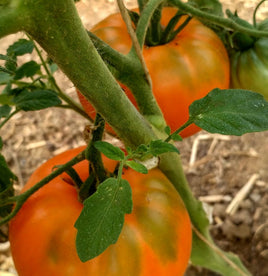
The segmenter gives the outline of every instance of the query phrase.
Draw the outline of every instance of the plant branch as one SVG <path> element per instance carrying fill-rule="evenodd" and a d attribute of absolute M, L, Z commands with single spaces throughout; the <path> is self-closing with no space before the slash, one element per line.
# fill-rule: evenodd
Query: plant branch
<path fill-rule="evenodd" d="M 41 61 L 41 63 L 48 77 L 49 82 L 50 82 L 57 92 L 60 98 L 64 100 L 67 104 L 68 103 L 70 108 L 74 110 L 82 116 L 91 121 L 92 121 L 91 118 L 89 118 L 88 114 L 84 111 L 81 105 L 77 103 L 70 97 L 61 90 L 52 74 L 47 65 L 41 53 L 41 52 L 34 41 L 33 41 L 34 47 Z M 32 40 L 32 39 L 29 35 L 28 38 Z"/>
<path fill-rule="evenodd" d="M 266 1 L 268 0 L 263 0 L 259 2 L 255 8 L 253 14 L 253 26 L 256 27 L 257 27 L 257 22 L 256 18 L 257 12 L 260 6 Z"/>
<path fill-rule="evenodd" d="M 15 110 L 6 117 L 0 124 L 0 130 L 12 117 L 20 111 L 21 110 L 17 109 Z"/>
<path fill-rule="evenodd" d="M 22 206 L 30 196 L 46 184 L 56 177 L 63 173 L 66 169 L 71 168 L 71 167 L 85 159 L 85 151 L 83 151 L 71 160 L 69 161 L 65 164 L 59 167 L 46 177 L 40 181 L 32 187 L 23 193 L 21 195 L 8 198 L 7 199 L 2 201 L 1 204 L 2 206 L 5 205 L 16 202 L 15 206 L 11 213 L 7 216 L 0 220 L 0 225 L 2 225 L 6 223 L 16 215 Z"/>
<path fill-rule="evenodd" d="M 107 65 L 111 72 L 117 80 L 121 83 L 125 85 L 130 89 L 134 96 L 137 102 L 140 112 L 152 125 L 158 129 L 163 129 L 166 125 L 161 111 L 155 99 L 151 89 L 149 85 L 144 76 L 144 71 L 139 60 L 137 60 L 137 56 L 131 53 L 127 55 L 122 54 L 112 48 L 94 34 L 90 32 L 87 32 L 97 50 Z"/>
<path fill-rule="evenodd" d="M 149 26 L 150 20 L 158 6 L 164 2 L 166 0 L 151 0 L 144 6 L 143 10 L 137 25 L 136 34 L 140 47 L 143 47 L 144 43 L 145 43 L 146 33 Z"/>
<path fill-rule="evenodd" d="M 261 31 L 254 29 L 245 27 L 238 23 L 228 18 L 227 18 L 216 16 L 207 12 L 202 11 L 188 4 L 184 3 L 179 0 L 171 0 L 171 4 L 172 3 L 182 11 L 195 17 L 199 19 L 222 27 L 226 29 L 228 28 L 232 30 L 237 31 L 248 34 L 249 36 L 258 37 L 268 37 L 268 32 L 266 31 Z"/>
<path fill-rule="evenodd" d="M 72 0 L 57 0 L 57 2 L 40 0 L 33 2 L 29 0 L 25 0 L 23 9 L 27 9 L 27 13 L 30 14 L 31 24 L 24 25 L 23 29 L 32 36 L 58 65 L 62 70 L 70 79 L 81 93 L 91 102 L 94 107 L 114 129 L 118 135 L 130 146 L 146 142 L 147 143 L 155 136 L 150 126 L 142 116 L 130 102 L 126 95 L 122 91 L 119 85 L 114 78 L 99 55 L 83 26 L 74 4 Z M 61 17 L 55 17 L 55 14 L 61 14 Z M 50 18 L 50 21 L 42 20 L 45 18 Z"/>
<path fill-rule="evenodd" d="M 124 4 L 123 0 L 117 0 L 117 3 L 123 19 L 126 25 L 127 29 L 132 41 L 133 45 L 134 48 L 138 58 L 139 59 L 142 66 L 148 83 L 150 87 L 151 88 L 152 88 L 152 84 L 151 77 L 150 77 L 148 69 L 142 54 L 142 50 L 143 46 L 139 45 L 137 37 L 132 25 L 132 22 L 127 9 Z"/>
<path fill-rule="evenodd" d="M 97 178 L 97 184 L 102 183 L 107 178 L 106 173 L 103 162 L 102 161 L 102 157 L 100 151 L 95 148 L 94 143 L 97 141 L 101 141 L 102 139 L 103 134 L 105 125 L 105 121 L 101 116 L 101 115 L 97 113 L 95 119 L 93 132 L 91 141 L 90 141 L 88 146 L 86 150 L 86 159 L 90 161 L 90 167 L 94 174 L 95 178 Z"/>
<path fill-rule="evenodd" d="M 244 276 L 248 276 L 248 274 L 247 274 L 236 265 L 231 259 L 227 257 L 223 251 L 222 251 L 209 240 L 200 233 L 197 228 L 196 228 L 192 225 L 193 232 L 195 233 L 197 237 L 201 240 L 209 247 L 215 252 L 228 264 L 237 271 L 238 275 Z"/>

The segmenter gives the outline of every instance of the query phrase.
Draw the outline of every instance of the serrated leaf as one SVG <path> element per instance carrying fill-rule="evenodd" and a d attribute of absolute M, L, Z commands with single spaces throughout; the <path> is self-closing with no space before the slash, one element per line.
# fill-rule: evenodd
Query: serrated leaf
<path fill-rule="evenodd" d="M 205 130 L 212 133 L 218 133 L 228 135 L 235 135 L 239 136 L 246 133 L 263 131 L 268 130 L 268 103 L 263 96 L 257 93 L 245 90 L 237 89 L 222 90 L 218 89 L 214 89 L 205 97 L 192 103 L 189 108 L 190 118 L 196 125 Z"/>
<path fill-rule="evenodd" d="M 7 105 L 2 105 L 4 106 L 0 106 L 0 118 L 6 117 L 10 114 L 11 108 L 11 107 Z"/>
<path fill-rule="evenodd" d="M 13 77 L 8 73 L 4 72 L 0 72 L 0 86 L 1 84 L 5 84 L 7 83 L 11 80 L 12 80 Z"/>
<path fill-rule="evenodd" d="M 5 65 L 6 69 L 10 71 L 8 72 L 12 72 L 13 75 L 17 68 L 17 61 L 16 57 L 8 57 L 10 58 L 6 60 Z"/>
<path fill-rule="evenodd" d="M 184 139 L 178 134 L 172 134 L 171 137 L 172 140 L 177 141 L 181 141 Z"/>
<path fill-rule="evenodd" d="M 11 74 L 12 72 L 4 67 L 2 66 L 0 66 L 0 71 L 3 72 L 8 73 L 6 74 Z"/>
<path fill-rule="evenodd" d="M 125 180 L 118 180 L 114 178 L 108 178 L 103 183 L 98 186 L 97 190 L 94 194 L 84 201 L 84 207 L 80 215 L 75 224 L 75 226 L 78 230 L 76 240 L 76 245 L 79 257 L 84 262 L 89 260 L 99 255 L 110 245 L 116 243 L 117 240 L 121 232 L 124 222 L 124 217 L 126 213 L 131 213 L 132 209 L 132 194 L 130 184 Z"/>
<path fill-rule="evenodd" d="M 137 149 L 136 148 L 135 153 L 140 153 L 144 154 L 148 152 L 149 148 L 147 145 L 142 144 L 140 145 L 139 145 Z"/>
<path fill-rule="evenodd" d="M 14 78 L 16 80 L 20 79 L 24 77 L 31 77 L 35 75 L 40 69 L 40 65 L 38 64 L 34 61 L 30 61 L 26 63 L 25 63 L 16 70 Z"/>
<path fill-rule="evenodd" d="M 57 93 L 51 90 L 35 90 L 31 92 L 27 90 L 24 90 L 24 91 L 20 93 L 14 97 L 14 102 L 17 108 L 18 108 L 25 111 L 32 111 L 44 109 L 50 107 L 56 106 L 61 104 L 61 100 L 58 98 Z"/>
<path fill-rule="evenodd" d="M 33 49 L 34 49 L 34 45 L 33 41 L 25 39 L 19 39 L 19 40 L 14 43 L 15 44 L 10 45 L 8 49 L 7 50 L 7 54 L 10 55 L 20 56 L 28 53 L 32 53 Z"/>
<path fill-rule="evenodd" d="M 142 164 L 132 160 L 128 160 L 130 161 L 126 161 L 126 165 L 133 169 L 134 170 L 138 172 L 143 174 L 147 174 L 148 172 L 147 168 Z"/>
<path fill-rule="evenodd" d="M 8 82 L 2 91 L 3 96 L 5 94 L 10 95 L 12 90 L 12 86 L 11 82 Z"/>
<path fill-rule="evenodd" d="M 116 147 L 111 144 L 107 142 L 101 141 L 97 141 L 94 143 L 94 147 L 102 153 L 107 157 L 110 159 L 118 161 L 122 161 L 124 158 L 124 152 L 118 147 Z"/>
<path fill-rule="evenodd" d="M 170 152 L 174 152 L 179 153 L 179 150 L 173 145 L 167 142 L 165 142 L 161 140 L 155 140 L 150 143 L 150 152 L 153 156 L 157 156 L 163 153 Z"/>
<path fill-rule="evenodd" d="M 0 94 L 0 104 L 3 105 L 13 105 L 14 103 L 12 102 L 13 96 L 6 94 Z"/>
<path fill-rule="evenodd" d="M 6 61 L 5 63 L 5 67 L 9 72 L 11 72 L 9 71 L 14 72 L 17 66 L 16 57 L 4 55 L 0 54 L 0 58 L 1 60 L 5 60 Z"/>
<path fill-rule="evenodd" d="M 8 60 L 10 58 L 6 55 L 0 54 L 0 60 Z"/>
<path fill-rule="evenodd" d="M 13 183 L 13 179 L 14 180 L 18 179 L 16 177 L 9 168 L 3 155 L 1 153 L 0 155 L 0 188 L 0 192 L 1 192 L 7 188 L 10 183 Z"/>
<path fill-rule="evenodd" d="M 170 135 L 171 133 L 171 128 L 168 126 L 166 126 L 164 130 L 167 135 Z"/>

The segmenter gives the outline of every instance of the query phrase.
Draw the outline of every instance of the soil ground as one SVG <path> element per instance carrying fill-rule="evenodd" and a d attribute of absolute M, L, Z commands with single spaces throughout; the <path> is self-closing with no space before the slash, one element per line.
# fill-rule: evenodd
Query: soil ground
<path fill-rule="evenodd" d="M 267 168 L 268 162 L 268 132 L 248 134 L 241 137 L 237 137 L 217 135 L 212 135 L 202 131 L 178 144 L 188 180 L 196 197 L 200 198 L 206 205 L 211 218 L 211 232 L 216 242 L 222 249 L 236 253 L 241 259 L 254 276 L 268 276 L 268 172 Z M 82 133 L 87 122 L 78 115 L 71 111 L 53 108 L 45 111 L 23 113 L 17 114 L 1 131 L 1 135 L 5 143 L 3 153 L 12 169 L 18 176 L 19 180 L 18 189 L 23 186 L 32 172 L 42 163 L 53 156 L 68 149 L 84 144 Z M 117 9 L 113 0 L 84 0 L 76 5 L 87 28 Z M 9 245 L 4 238 L 1 238 L 0 249 L 0 276 L 16 275 L 9 249 Z M 252 17 L 253 8 L 258 1 L 226 1 L 222 2 L 225 8 L 230 8 L 233 12 L 236 8 L 242 17 L 248 20 Z M 58 73 L 57 78 L 60 85 L 69 95 L 76 97 L 73 86 L 63 74 Z M 200 269 L 189 267 L 186 276 L 203 275 L 215 275 L 217 274 Z M 21 35 L 12 35 L 0 41 L 1 54 L 13 40 Z M 268 18 L 268 3 L 264 2 L 258 19 Z M 250 188 L 243 198 L 236 199 L 241 189 L 246 186 Z M 129 7 L 135 7 L 135 1 L 126 1 Z M 233 202 L 237 202 L 237 208 L 229 209 Z M 2 229 L 6 234 L 8 229 Z"/>

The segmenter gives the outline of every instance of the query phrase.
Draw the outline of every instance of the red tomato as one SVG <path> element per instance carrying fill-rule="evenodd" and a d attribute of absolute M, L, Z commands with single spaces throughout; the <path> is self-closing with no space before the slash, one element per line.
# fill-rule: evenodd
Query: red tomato
<path fill-rule="evenodd" d="M 84 206 L 79 202 L 76 188 L 70 184 L 69 176 L 65 174 L 60 175 L 39 190 L 29 198 L 15 217 L 10 223 L 9 235 L 12 254 L 17 271 L 20 276 L 84 276 L 89 275 L 104 276 L 119 276 L 123 275 L 136 276 L 179 276 L 184 274 L 190 257 L 192 236 L 190 219 L 181 199 L 170 183 L 158 170 L 151 170 L 148 175 L 143 175 L 131 170 L 125 170 L 124 177 L 130 182 L 133 192 L 133 212 L 125 216 L 125 223 L 117 243 L 111 246 L 99 256 L 83 264 L 78 257 L 75 246 L 76 231 L 74 224 Z M 54 166 L 65 163 L 85 148 L 81 147 L 76 149 L 70 150 L 55 157 L 45 163 L 35 171 L 22 191 L 27 190 L 51 172 Z M 88 175 L 88 161 L 82 161 L 74 167 L 84 181 Z M 116 162 L 105 158 L 105 164 L 108 169 L 114 169 Z"/>
<path fill-rule="evenodd" d="M 210 29 L 197 20 L 193 18 L 184 29 L 171 41 L 165 44 L 151 47 L 145 46 L 143 50 L 143 55 L 149 71 L 152 81 L 154 95 L 162 111 L 167 123 L 171 128 L 174 131 L 187 121 L 189 116 L 188 109 L 189 105 L 194 101 L 203 97 L 214 88 L 227 89 L 229 86 L 229 59 L 225 48 L 219 37 Z M 102 39 L 113 48 L 124 54 L 128 53 L 131 47 L 131 40 L 120 14 L 113 14 L 108 17 L 93 27 L 92 32 Z M 166 26 L 171 18 L 175 15 L 177 9 L 173 8 L 163 8 L 162 17 L 161 25 Z M 78 93 L 81 103 L 90 116 L 95 116 L 94 108 L 88 103 L 84 96 Z M 200 130 L 196 125 L 191 125 L 181 133 L 182 137 L 187 137 L 195 133 Z M 182 17 L 177 26 L 183 23 L 186 17 Z M 129 97 L 130 91 L 125 87 L 124 88 Z M 130 100 L 137 106 L 132 95 Z"/>

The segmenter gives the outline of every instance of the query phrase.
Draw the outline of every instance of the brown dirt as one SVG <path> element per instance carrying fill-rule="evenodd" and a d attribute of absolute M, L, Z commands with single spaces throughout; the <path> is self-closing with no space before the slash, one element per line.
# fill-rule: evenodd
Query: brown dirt
<path fill-rule="evenodd" d="M 237 253 L 254 276 L 268 276 L 268 172 L 267 168 L 268 160 L 268 132 L 248 134 L 241 137 L 236 137 L 216 135 L 212 135 L 203 131 L 179 144 L 178 143 L 187 177 L 195 195 L 206 203 L 208 211 L 211 217 L 211 232 L 217 244 L 223 249 Z M 83 144 L 82 134 L 86 121 L 71 111 L 54 108 L 47 110 L 17 114 L 0 132 L 5 144 L 3 153 L 12 169 L 18 175 L 20 188 L 26 181 L 35 168 L 45 161 L 58 153 Z M 76 5 L 87 28 L 117 9 L 113 0 L 85 0 Z M 16 275 L 10 254 L 8 244 L 3 237 L 0 244 L 0 276 L 11 275 Z M 240 15 L 247 19 L 251 18 L 252 8 L 258 1 L 228 1 L 223 2 L 225 6 L 233 10 L 238 9 Z M 250 189 L 243 199 L 238 200 L 238 208 L 231 214 L 227 212 L 231 203 L 235 200 L 239 192 L 246 185 L 251 185 Z M 74 86 L 59 72 L 57 78 L 61 87 L 70 95 L 75 97 Z M 190 267 L 187 273 L 188 276 L 197 275 L 217 275 L 211 272 Z M 1 53 L 19 35 L 12 35 L 0 41 Z M 265 2 L 258 18 L 263 19 L 268 17 L 268 3 Z M 126 1 L 129 7 L 134 7 L 135 0 Z M 2 229 L 6 234 L 8 229 Z M 248 184 L 248 180 L 253 182 Z"/>

